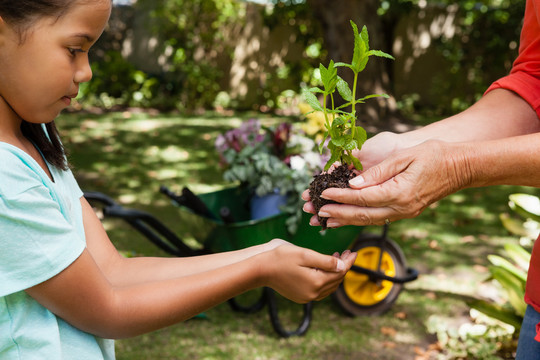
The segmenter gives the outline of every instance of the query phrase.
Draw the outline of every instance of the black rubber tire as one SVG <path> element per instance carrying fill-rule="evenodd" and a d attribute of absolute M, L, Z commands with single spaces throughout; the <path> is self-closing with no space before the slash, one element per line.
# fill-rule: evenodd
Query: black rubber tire
<path fill-rule="evenodd" d="M 389 310 L 397 299 L 403 287 L 403 284 L 393 283 L 391 290 L 383 300 L 372 305 L 363 305 L 356 302 L 348 296 L 344 288 L 345 278 L 344 281 L 334 293 L 333 297 L 347 315 L 354 316 L 373 316 L 382 314 Z M 407 270 L 405 257 L 400 247 L 393 241 L 387 238 L 384 242 L 384 252 L 390 256 L 394 264 L 396 273 L 394 277 L 403 277 Z M 353 251 L 358 251 L 366 247 L 381 247 L 381 235 L 371 234 L 362 234 L 354 244 L 351 249 Z"/>
<path fill-rule="evenodd" d="M 312 315 L 313 303 L 311 302 L 302 305 L 303 309 L 303 314 L 299 324 L 296 329 L 290 330 L 285 329 L 281 322 L 279 318 L 277 302 L 275 293 L 273 289 L 269 288 L 265 288 L 269 309 L 269 314 L 272 326 L 275 331 L 279 336 L 283 338 L 287 338 L 293 336 L 301 336 L 305 334 L 308 330 L 312 319 Z"/>
<path fill-rule="evenodd" d="M 251 291 L 254 292 L 259 291 L 260 293 L 254 302 L 246 304 L 241 298 L 242 296 L 232 298 L 228 300 L 229 305 L 233 311 L 249 314 L 255 313 L 259 311 L 266 305 L 267 301 L 267 295 L 264 289 L 260 288 L 261 289 L 256 289 Z"/>

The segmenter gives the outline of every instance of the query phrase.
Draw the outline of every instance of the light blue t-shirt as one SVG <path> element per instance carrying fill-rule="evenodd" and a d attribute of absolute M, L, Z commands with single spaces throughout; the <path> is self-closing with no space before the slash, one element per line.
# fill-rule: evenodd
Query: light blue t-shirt
<path fill-rule="evenodd" d="M 114 344 L 112 340 L 101 339 L 71 326 L 35 301 L 24 290 L 47 280 L 61 272 L 80 256 L 86 245 L 80 201 L 82 192 L 70 171 L 62 171 L 49 164 L 54 183 L 32 157 L 14 146 L 0 142 L 0 359 L 21 360 L 43 359 L 50 360 L 61 360 L 75 359 L 79 360 L 114 359 Z"/>

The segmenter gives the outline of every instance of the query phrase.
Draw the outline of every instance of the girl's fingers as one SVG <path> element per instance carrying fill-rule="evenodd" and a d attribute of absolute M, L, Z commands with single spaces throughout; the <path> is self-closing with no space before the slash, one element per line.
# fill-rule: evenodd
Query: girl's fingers
<path fill-rule="evenodd" d="M 327 255 L 321 254 L 312 250 L 306 249 L 303 259 L 304 263 L 300 265 L 312 268 L 322 270 L 328 272 L 340 272 L 346 269 L 347 265 L 340 257 L 329 256 Z"/>

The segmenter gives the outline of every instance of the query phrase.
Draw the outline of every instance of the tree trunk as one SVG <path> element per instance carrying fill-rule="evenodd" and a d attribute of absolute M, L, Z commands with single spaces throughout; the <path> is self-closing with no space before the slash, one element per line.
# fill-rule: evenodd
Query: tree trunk
<path fill-rule="evenodd" d="M 380 50 L 391 54 L 391 50 L 387 36 L 393 37 L 393 34 L 386 34 L 383 24 L 377 13 L 379 5 L 379 0 L 306 0 L 313 12 L 314 17 L 320 21 L 324 34 L 324 47 L 328 52 L 327 63 L 331 59 L 337 62 L 341 61 L 351 63 L 354 45 L 353 31 L 350 24 L 350 19 L 358 25 L 359 31 L 365 24 L 369 33 L 371 49 Z M 358 110 L 360 125 L 372 123 L 381 119 L 397 118 L 396 102 L 391 91 L 391 83 L 390 78 L 392 66 L 392 60 L 375 57 L 370 57 L 367 67 L 359 76 L 357 94 L 362 97 L 368 94 L 376 94 L 385 93 L 391 96 L 391 99 L 370 99 L 364 104 L 359 105 Z M 342 68 L 338 70 L 339 75 L 352 85 L 352 72 L 348 69 Z"/>

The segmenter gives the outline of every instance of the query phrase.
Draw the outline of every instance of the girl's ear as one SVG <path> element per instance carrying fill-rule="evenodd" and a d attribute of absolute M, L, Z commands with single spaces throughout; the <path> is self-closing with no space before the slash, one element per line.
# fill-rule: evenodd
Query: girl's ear
<path fill-rule="evenodd" d="M 0 17 L 0 45 L 1 47 L 4 43 L 4 38 L 6 35 L 7 25 L 1 16 Z"/>

